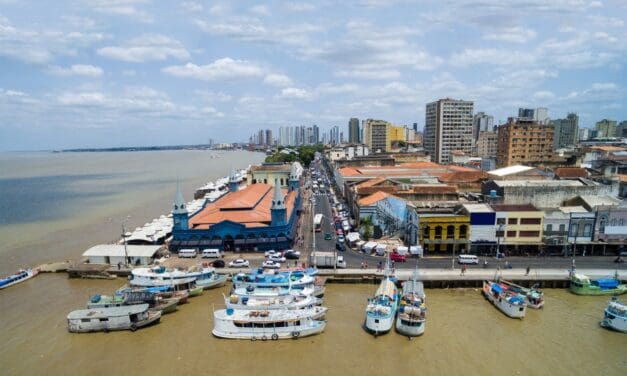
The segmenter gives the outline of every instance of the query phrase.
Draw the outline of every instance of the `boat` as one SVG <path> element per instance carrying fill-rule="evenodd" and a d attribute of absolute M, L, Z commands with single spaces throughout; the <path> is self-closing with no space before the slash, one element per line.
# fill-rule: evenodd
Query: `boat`
<path fill-rule="evenodd" d="M 176 311 L 179 300 L 178 298 L 164 298 L 156 293 L 135 291 L 130 291 L 120 295 L 115 295 L 111 296 L 96 294 L 91 297 L 87 304 L 87 308 L 101 308 L 118 307 L 126 305 L 141 304 L 149 304 L 149 309 L 161 311 L 163 315 L 169 313 Z"/>
<path fill-rule="evenodd" d="M 171 288 L 171 286 L 140 287 L 132 287 L 128 285 L 124 285 L 115 292 L 116 295 L 124 295 L 131 292 L 144 292 L 153 293 L 163 298 L 176 299 L 178 305 L 187 303 L 189 297 L 189 293 L 184 290 L 176 291 Z"/>
<path fill-rule="evenodd" d="M 149 304 L 137 304 L 117 307 L 103 308 L 97 308 L 73 311 L 67 316 L 68 328 L 69 332 L 89 332 L 121 330 L 129 330 L 133 331 L 150 324 L 159 322 L 161 315 L 161 311 L 149 311 Z"/>
<path fill-rule="evenodd" d="M 229 308 L 214 312 L 214 324 L 213 335 L 220 338 L 262 340 L 294 339 L 314 335 L 323 332 L 327 322 L 313 319 L 315 313 L 314 309 L 293 310 L 237 310 Z"/>
<path fill-rule="evenodd" d="M 214 268 L 205 266 L 198 272 L 187 273 L 194 277 L 195 273 L 199 273 L 196 279 L 196 285 L 201 287 L 205 290 L 219 287 L 224 286 L 227 280 L 227 276 L 216 273 Z"/>
<path fill-rule="evenodd" d="M 380 285 L 377 290 L 374 297 L 368 300 L 368 304 L 366 310 L 365 328 L 376 336 L 382 334 L 389 332 L 393 326 L 398 304 L 398 292 L 394 281 L 390 274 L 389 257 L 386 261 L 385 273 Z"/>
<path fill-rule="evenodd" d="M 534 286 L 530 288 L 523 287 L 508 281 L 500 279 L 500 283 L 503 285 L 506 285 L 508 289 L 513 291 L 523 296 L 528 308 L 538 309 L 544 307 L 544 293 L 540 290 Z"/>
<path fill-rule="evenodd" d="M 133 269 L 130 280 L 131 286 L 146 287 L 159 287 L 168 286 L 174 291 L 185 291 L 189 294 L 189 298 L 201 295 L 203 291 L 203 287 L 196 284 L 196 280 L 200 273 L 196 272 L 191 273 L 179 270 L 167 271 L 163 266 L 152 268 L 139 268 Z"/>
<path fill-rule="evenodd" d="M 35 268 L 36 269 L 30 269 L 20 270 L 16 273 L 7 277 L 0 279 L 0 290 L 16 284 L 27 280 L 35 276 L 39 273 L 39 269 Z"/>
<path fill-rule="evenodd" d="M 239 310 L 288 310 L 313 308 L 322 304 L 322 300 L 310 295 L 284 295 L 273 297 L 260 297 L 252 296 L 252 297 L 233 294 L 232 295 L 224 297 L 226 307 Z M 315 318 L 323 317 L 326 312 L 326 308 L 324 308 Z"/>
<path fill-rule="evenodd" d="M 526 307 L 525 298 L 520 294 L 508 289 L 507 285 L 498 282 L 485 280 L 483 283 L 482 291 L 485 297 L 506 315 L 512 318 L 524 318 L 526 311 Z"/>
<path fill-rule="evenodd" d="M 410 281 L 406 281 L 403 285 L 401 299 L 400 299 L 398 312 L 396 320 L 396 329 L 398 333 L 411 337 L 424 334 L 426 319 L 426 296 L 424 292 L 423 282 L 417 281 L 417 274 L 415 271 L 414 278 Z"/>
<path fill-rule="evenodd" d="M 239 273 L 232 277 L 232 281 L 234 288 L 250 286 L 261 287 L 286 287 L 290 286 L 295 289 L 302 288 L 314 284 L 315 280 L 314 277 L 303 271 L 277 272 L 267 273 L 262 270 L 264 269 L 256 269 L 249 273 Z"/>
<path fill-rule="evenodd" d="M 616 297 L 612 297 L 612 299 L 604 311 L 604 317 L 600 324 L 603 327 L 625 333 L 627 333 L 627 306 L 618 301 Z"/>
<path fill-rule="evenodd" d="M 570 278 L 570 291 L 578 295 L 619 295 L 627 292 L 627 284 L 621 284 L 619 279 L 617 277 L 592 280 L 583 274 L 571 273 Z"/>

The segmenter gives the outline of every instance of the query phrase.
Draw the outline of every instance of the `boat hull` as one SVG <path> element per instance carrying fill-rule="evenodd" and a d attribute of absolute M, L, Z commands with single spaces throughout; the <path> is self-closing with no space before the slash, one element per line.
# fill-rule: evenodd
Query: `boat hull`
<path fill-rule="evenodd" d="M 196 285 L 203 288 L 205 290 L 224 286 L 225 285 L 227 280 L 227 276 L 225 275 L 220 275 L 216 278 L 212 279 L 200 279 L 196 281 Z"/>
<path fill-rule="evenodd" d="M 38 269 L 28 269 L 22 274 L 18 273 L 18 274 L 13 275 L 1 280 L 0 289 L 3 289 L 25 281 L 32 278 L 37 275 L 38 275 L 39 271 Z"/>
<path fill-rule="evenodd" d="M 505 299 L 495 297 L 490 291 L 490 285 L 485 282 L 482 291 L 483 295 L 496 307 L 502 312 L 509 317 L 514 318 L 523 319 L 526 313 L 526 305 L 520 305 L 512 304 Z"/>
<path fill-rule="evenodd" d="M 571 284 L 570 289 L 571 292 L 578 295 L 596 296 L 605 295 L 619 295 L 623 294 L 627 292 L 627 285 L 620 285 L 616 288 L 612 289 L 601 289 L 597 287 L 593 286 L 587 286 L 579 287 Z"/>
<path fill-rule="evenodd" d="M 159 323 L 162 314 L 161 311 L 149 311 L 146 319 L 134 323 L 126 322 L 109 322 L 96 326 L 88 325 L 90 326 L 84 326 L 68 321 L 68 331 L 72 333 L 104 332 L 126 330 L 134 331 L 139 328 L 145 327 L 149 325 Z"/>
<path fill-rule="evenodd" d="M 421 320 L 411 321 L 410 320 L 411 324 L 404 324 L 402 319 L 399 317 L 397 317 L 396 324 L 396 331 L 400 334 L 407 336 L 413 337 L 422 335 L 424 333 L 426 324 L 425 320 Z"/>
<path fill-rule="evenodd" d="M 203 287 L 199 286 L 196 287 L 188 290 L 188 296 L 190 297 L 194 297 L 199 296 L 203 294 Z"/>
<path fill-rule="evenodd" d="M 264 341 L 269 340 L 290 339 L 294 339 L 311 336 L 322 333 L 327 323 L 323 321 L 313 321 L 313 325 L 297 327 L 281 328 L 256 328 L 250 331 L 241 330 L 235 331 L 231 331 L 215 328 L 211 331 L 213 335 L 220 338 L 233 339 L 245 339 L 254 341 L 259 340 Z"/>
<path fill-rule="evenodd" d="M 375 316 L 367 314 L 364 327 L 369 332 L 375 335 L 379 335 L 388 333 L 392 329 L 394 321 L 394 315 L 384 316 Z"/>

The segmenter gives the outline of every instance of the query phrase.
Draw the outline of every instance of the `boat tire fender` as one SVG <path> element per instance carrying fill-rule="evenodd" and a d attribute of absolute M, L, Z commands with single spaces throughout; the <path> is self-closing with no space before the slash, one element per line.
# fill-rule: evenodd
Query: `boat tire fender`
<path fill-rule="evenodd" d="M 263 335 L 261 338 L 262 341 L 267 341 L 267 339 L 268 339 L 266 335 Z"/>
<path fill-rule="evenodd" d="M 134 332 L 135 330 L 136 332 L 137 328 L 136 324 L 131 324 L 130 329 L 130 330 Z"/>
<path fill-rule="evenodd" d="M 254 336 L 252 336 L 251 339 L 251 341 L 255 341 L 258 339 Z"/>
<path fill-rule="evenodd" d="M 271 339 L 274 340 L 278 340 L 279 337 L 278 334 L 274 333 L 276 334 L 272 334 Z"/>
<path fill-rule="evenodd" d="M 298 338 L 300 336 L 300 332 L 298 331 L 294 331 L 291 333 L 293 338 Z"/>

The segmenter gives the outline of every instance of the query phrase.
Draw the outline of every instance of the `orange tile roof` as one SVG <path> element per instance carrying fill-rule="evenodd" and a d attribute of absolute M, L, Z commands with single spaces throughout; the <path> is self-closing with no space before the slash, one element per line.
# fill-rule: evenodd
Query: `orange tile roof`
<path fill-rule="evenodd" d="M 227 220 L 242 224 L 248 227 L 253 227 L 268 226 L 271 221 L 271 212 L 272 200 L 275 188 L 268 184 L 253 184 L 243 189 L 229 193 L 213 203 L 207 204 L 205 208 L 190 218 L 190 228 L 207 228 L 214 224 Z M 282 189 L 282 194 L 286 195 L 285 200 L 288 219 L 294 209 L 297 193 L 293 191 L 288 193 L 286 189 Z"/>
<path fill-rule="evenodd" d="M 561 178 L 571 178 L 588 177 L 588 173 L 586 169 L 582 168 L 572 167 L 563 167 L 559 168 L 554 169 L 555 176 L 556 175 Z"/>
<path fill-rule="evenodd" d="M 627 148 L 616 146 L 592 146 L 591 149 L 604 151 L 607 152 L 626 151 L 627 149 Z"/>
<path fill-rule="evenodd" d="M 489 178 L 487 172 L 470 169 L 470 171 L 457 171 L 443 174 L 438 178 L 442 182 L 451 183 L 474 182 L 478 182 Z"/>
<path fill-rule="evenodd" d="M 375 193 L 363 198 L 359 200 L 359 205 L 362 206 L 368 206 L 373 204 L 381 200 L 391 196 L 389 193 L 379 191 Z"/>
<path fill-rule="evenodd" d="M 378 177 L 359 182 L 355 186 L 360 188 L 371 187 L 387 180 L 388 179 L 384 176 L 380 176 Z"/>

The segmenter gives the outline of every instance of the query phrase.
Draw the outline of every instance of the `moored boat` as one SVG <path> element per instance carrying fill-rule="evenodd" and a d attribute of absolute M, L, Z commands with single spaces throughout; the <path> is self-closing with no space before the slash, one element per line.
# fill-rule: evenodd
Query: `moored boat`
<path fill-rule="evenodd" d="M 227 276 L 216 273 L 214 268 L 208 267 L 203 267 L 199 272 L 195 282 L 197 286 L 201 287 L 205 290 L 219 287 L 224 286 L 227 280 Z"/>
<path fill-rule="evenodd" d="M 396 322 L 396 330 L 401 334 L 412 337 L 421 335 L 424 333 L 426 321 L 426 296 L 424 292 L 423 282 L 417 281 L 416 274 L 411 281 L 406 281 L 403 285 Z"/>
<path fill-rule="evenodd" d="M 131 286 L 138 287 L 167 287 L 173 291 L 183 291 L 187 292 L 189 297 L 193 297 L 201 295 L 203 292 L 203 288 L 196 285 L 197 275 L 190 275 L 191 273 L 176 270 L 169 272 L 165 270 L 165 268 L 154 269 L 144 268 L 137 268 L 133 270 L 130 282 Z"/>
<path fill-rule="evenodd" d="M 149 304 L 150 310 L 158 310 L 165 314 L 176 311 L 179 299 L 175 298 L 164 298 L 157 293 L 136 291 L 129 291 L 122 295 L 118 294 L 111 296 L 97 294 L 92 296 L 87 304 L 88 309 L 98 308 L 121 307 L 119 306 L 138 304 Z"/>
<path fill-rule="evenodd" d="M 310 295 L 306 296 L 292 295 L 283 295 L 275 297 L 266 297 L 244 296 L 233 294 L 228 297 L 224 296 L 226 308 L 229 308 L 243 310 L 287 310 L 313 308 L 321 304 L 322 300 Z M 326 309 L 322 313 L 323 315 L 326 311 Z"/>
<path fill-rule="evenodd" d="M 627 284 L 621 284 L 619 278 L 605 278 L 593 280 L 582 274 L 575 273 L 571 273 L 570 278 L 570 291 L 578 295 L 619 295 L 627 292 Z"/>
<path fill-rule="evenodd" d="M 538 309 L 544 307 L 544 293 L 536 287 L 527 288 L 502 279 L 499 281 L 503 285 L 507 286 L 508 289 L 517 293 L 523 296 L 528 308 Z"/>
<path fill-rule="evenodd" d="M 214 328 L 212 332 L 214 336 L 222 338 L 260 340 L 294 339 L 313 335 L 323 332 L 327 322 L 313 319 L 315 313 L 314 309 L 293 310 L 236 310 L 228 308 L 214 312 Z"/>
<path fill-rule="evenodd" d="M 625 333 L 627 333 L 627 306 L 618 301 L 614 296 L 608 304 L 604 311 L 604 317 L 600 324 L 603 327 Z"/>
<path fill-rule="evenodd" d="M 508 289 L 506 285 L 502 285 L 497 282 L 491 281 L 484 281 L 482 291 L 485 297 L 506 315 L 512 318 L 524 318 L 526 311 L 526 305 L 524 297 L 517 293 Z"/>
<path fill-rule="evenodd" d="M 393 325 L 398 303 L 397 289 L 393 281 L 387 276 L 382 281 L 373 298 L 369 299 L 366 311 L 365 328 L 372 333 L 376 335 L 383 334 L 389 332 Z"/>
<path fill-rule="evenodd" d="M 7 277 L 0 279 L 0 289 L 3 289 L 21 282 L 25 281 L 35 276 L 39 273 L 39 269 L 28 269 L 24 270 L 20 270 L 16 273 Z"/>
<path fill-rule="evenodd" d="M 149 311 L 149 304 L 137 304 L 135 305 L 127 305 L 119 307 L 101 308 L 97 308 L 74 311 L 67 315 L 68 329 L 71 332 L 93 332 L 100 331 L 129 330 L 133 331 L 150 324 L 159 322 L 161 315 L 161 311 Z"/>

